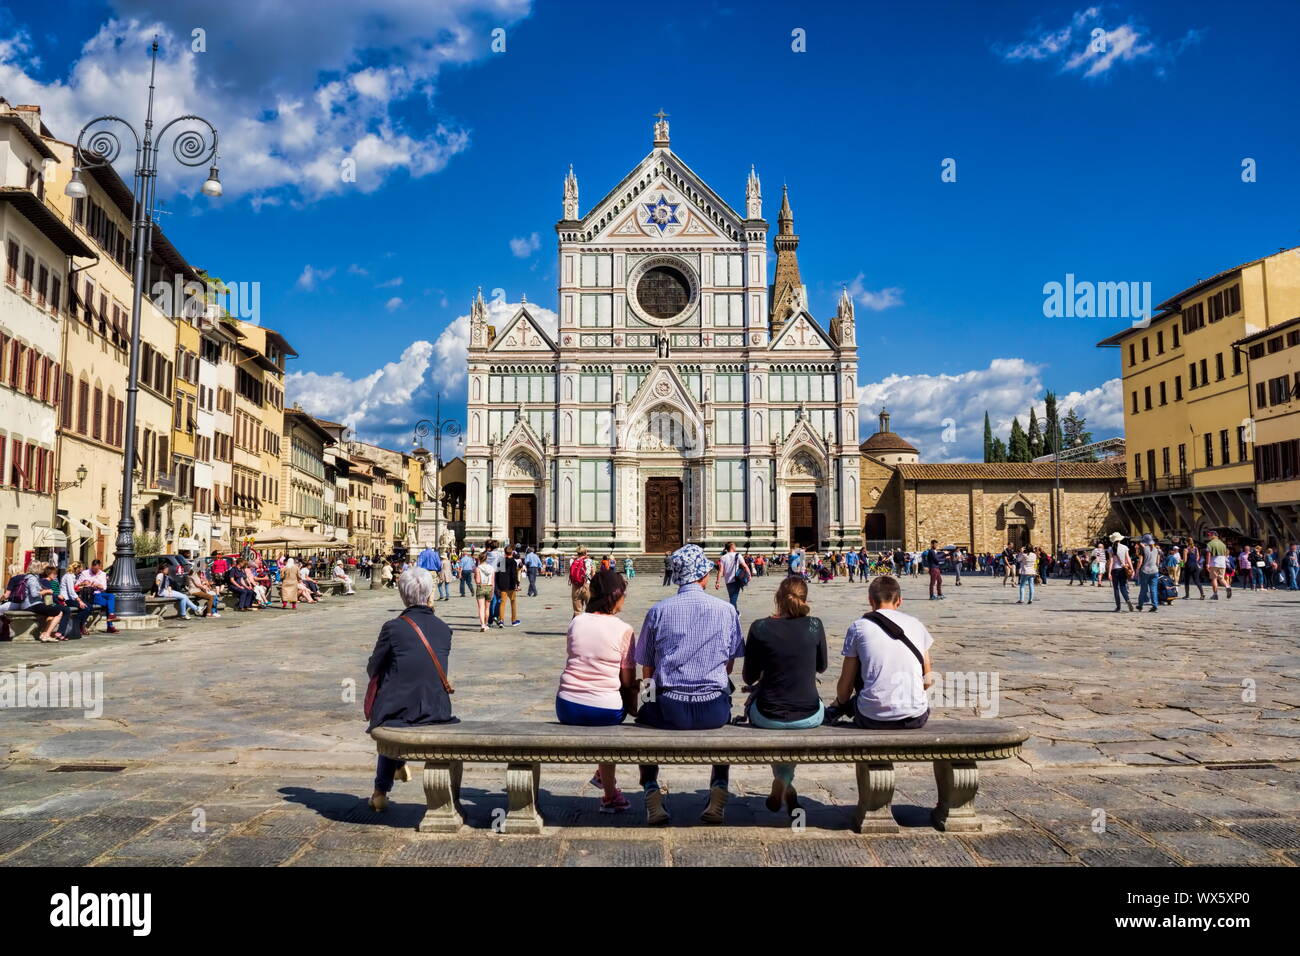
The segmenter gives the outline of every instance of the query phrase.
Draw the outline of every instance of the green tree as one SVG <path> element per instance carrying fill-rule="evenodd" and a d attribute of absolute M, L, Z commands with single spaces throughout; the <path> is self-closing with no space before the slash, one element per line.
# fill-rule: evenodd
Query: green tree
<path fill-rule="evenodd" d="M 988 462 L 993 461 L 994 439 L 992 431 L 988 412 L 986 410 L 984 418 L 983 453 L 983 458 L 984 462 Z"/>
<path fill-rule="evenodd" d="M 1000 437 L 993 438 L 989 461 L 1001 463 L 1007 461 L 1008 457 L 1007 447 Z"/>
<path fill-rule="evenodd" d="M 1043 448 L 1043 441 L 1035 409 L 1031 407 L 1027 437 L 1030 459 L 1036 458 L 1044 453 Z"/>
<path fill-rule="evenodd" d="M 1019 423 L 1017 418 L 1013 418 L 1010 433 L 1007 460 L 1011 462 L 1026 462 L 1030 461 L 1028 436 Z"/>
<path fill-rule="evenodd" d="M 1078 414 L 1077 409 L 1071 407 L 1064 423 L 1064 444 L 1067 449 L 1079 445 L 1085 445 L 1093 442 L 1092 433 L 1086 429 L 1086 418 Z"/>
<path fill-rule="evenodd" d="M 1053 391 L 1048 391 L 1046 396 L 1045 409 L 1046 426 L 1044 434 L 1044 449 L 1042 454 L 1056 454 L 1061 446 L 1061 426 L 1056 396 Z"/>

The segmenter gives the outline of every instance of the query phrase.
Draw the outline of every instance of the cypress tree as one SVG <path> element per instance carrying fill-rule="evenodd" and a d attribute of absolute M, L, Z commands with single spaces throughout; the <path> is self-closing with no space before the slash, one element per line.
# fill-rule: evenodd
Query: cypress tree
<path fill-rule="evenodd" d="M 1035 409 L 1031 407 L 1027 437 L 1030 460 L 1044 454 L 1043 447 L 1044 445 Z"/>
<path fill-rule="evenodd" d="M 1056 454 L 1061 447 L 1062 435 L 1056 396 L 1053 391 L 1047 391 L 1045 411 L 1046 425 L 1044 436 L 1044 447 L 1043 454 Z"/>
<path fill-rule="evenodd" d="M 984 462 L 990 462 L 996 460 L 992 457 L 994 449 L 994 440 L 988 413 L 986 409 L 984 420 L 983 451 L 983 458 Z"/>
<path fill-rule="evenodd" d="M 1030 461 L 1028 437 L 1023 428 L 1019 425 L 1018 418 L 1014 418 L 1011 427 L 1007 460 L 1011 462 L 1026 462 Z"/>
<path fill-rule="evenodd" d="M 1006 446 L 1000 437 L 993 438 L 990 461 L 1000 463 L 1008 461 Z"/>

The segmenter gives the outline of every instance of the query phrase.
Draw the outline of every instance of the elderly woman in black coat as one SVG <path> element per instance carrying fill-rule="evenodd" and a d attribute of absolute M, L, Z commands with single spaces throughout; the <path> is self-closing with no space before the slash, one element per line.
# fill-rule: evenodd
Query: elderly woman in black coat
<path fill-rule="evenodd" d="M 435 586 L 431 572 L 420 568 L 410 568 L 400 576 L 397 586 L 406 609 L 400 616 L 384 623 L 367 667 L 369 678 L 378 677 L 379 684 L 372 708 L 368 730 L 381 726 L 400 727 L 455 722 L 451 709 L 450 686 L 446 679 L 452 632 L 449 626 L 437 617 L 430 605 Z M 410 775 L 404 761 L 378 756 L 374 792 L 368 801 L 372 811 L 383 812 L 395 778 L 409 781 Z"/>

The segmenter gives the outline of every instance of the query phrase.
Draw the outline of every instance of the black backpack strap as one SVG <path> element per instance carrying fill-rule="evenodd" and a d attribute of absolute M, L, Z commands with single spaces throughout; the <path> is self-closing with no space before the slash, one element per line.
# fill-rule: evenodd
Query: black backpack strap
<path fill-rule="evenodd" d="M 864 619 L 870 621 L 875 624 L 891 638 L 903 642 L 917 659 L 921 667 L 922 675 L 926 673 L 924 655 L 907 636 L 903 630 L 897 623 L 878 611 L 873 611 L 864 615 Z"/>

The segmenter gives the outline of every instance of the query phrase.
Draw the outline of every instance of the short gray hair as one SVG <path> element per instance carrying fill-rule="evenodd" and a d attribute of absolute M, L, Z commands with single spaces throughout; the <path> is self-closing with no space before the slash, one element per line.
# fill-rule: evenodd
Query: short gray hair
<path fill-rule="evenodd" d="M 407 607 L 428 605 L 435 589 L 432 574 L 426 569 L 416 567 L 409 568 L 398 577 L 397 586 L 402 600 Z"/>

